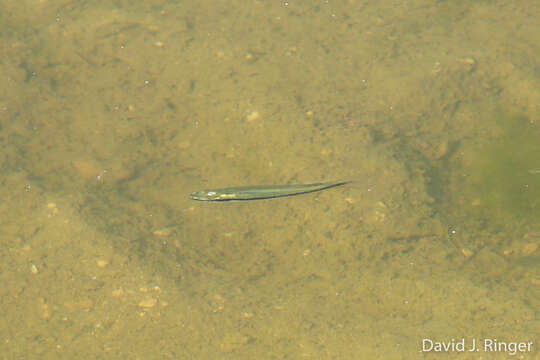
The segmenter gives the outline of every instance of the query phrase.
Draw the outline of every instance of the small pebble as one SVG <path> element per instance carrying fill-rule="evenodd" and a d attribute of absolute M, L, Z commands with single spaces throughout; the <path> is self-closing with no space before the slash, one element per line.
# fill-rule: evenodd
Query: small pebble
<path fill-rule="evenodd" d="M 59 211 L 56 204 L 57 203 L 51 202 L 47 204 L 47 209 L 52 213 L 50 214 L 56 215 L 60 212 Z"/>
<path fill-rule="evenodd" d="M 171 226 L 163 228 L 154 231 L 153 234 L 157 236 L 164 237 L 170 236 L 173 233 L 177 230 L 177 226 Z"/>
<path fill-rule="evenodd" d="M 522 249 L 522 254 L 525 256 L 529 256 L 535 253 L 538 248 L 538 245 L 535 243 L 527 243 L 529 244 L 525 244 Z"/>
<path fill-rule="evenodd" d="M 458 61 L 465 64 L 472 65 L 472 66 L 476 65 L 476 60 L 472 57 L 465 57 L 458 60 Z"/>
<path fill-rule="evenodd" d="M 81 178 L 89 180 L 91 179 L 95 179 L 102 173 L 102 169 L 100 165 L 93 161 L 80 160 L 72 161 L 72 165 L 77 173 Z"/>
<path fill-rule="evenodd" d="M 322 149 L 320 152 L 321 156 L 325 156 L 324 157 L 331 155 L 333 152 L 333 150 L 332 149 Z"/>
<path fill-rule="evenodd" d="M 473 256 L 474 254 L 474 252 L 466 248 L 462 248 L 461 251 L 462 254 L 467 258 L 469 258 Z"/>
<path fill-rule="evenodd" d="M 259 112 L 258 111 L 254 111 L 252 112 L 246 116 L 246 119 L 248 122 L 252 122 L 257 120 L 260 119 L 261 116 Z"/>
<path fill-rule="evenodd" d="M 157 299 L 150 297 L 149 297 L 139 302 L 138 306 L 144 308 L 150 308 L 154 307 L 157 303 Z"/>
<path fill-rule="evenodd" d="M 435 152 L 434 157 L 436 159 L 440 159 L 447 155 L 447 154 L 449 150 L 449 144 L 447 140 L 443 140 L 438 146 Z"/>

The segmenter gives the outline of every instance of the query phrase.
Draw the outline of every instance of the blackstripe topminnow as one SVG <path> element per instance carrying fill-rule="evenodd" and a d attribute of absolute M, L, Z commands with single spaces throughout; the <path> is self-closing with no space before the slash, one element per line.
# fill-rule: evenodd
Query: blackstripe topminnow
<path fill-rule="evenodd" d="M 332 182 L 305 184 L 281 185 L 274 185 L 252 186 L 236 187 L 195 191 L 189 197 L 194 200 L 205 201 L 220 201 L 243 200 L 256 200 L 290 196 L 319 191 L 347 184 L 350 181 L 336 181 Z"/>

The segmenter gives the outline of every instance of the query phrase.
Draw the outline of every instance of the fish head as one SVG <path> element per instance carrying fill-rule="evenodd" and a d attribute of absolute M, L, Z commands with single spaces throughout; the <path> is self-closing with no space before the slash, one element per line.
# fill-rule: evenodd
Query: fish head
<path fill-rule="evenodd" d="M 201 191 L 197 191 L 190 194 L 190 198 L 194 200 L 203 201 L 210 201 L 219 200 L 219 195 L 217 192 L 210 190 L 199 190 Z"/>

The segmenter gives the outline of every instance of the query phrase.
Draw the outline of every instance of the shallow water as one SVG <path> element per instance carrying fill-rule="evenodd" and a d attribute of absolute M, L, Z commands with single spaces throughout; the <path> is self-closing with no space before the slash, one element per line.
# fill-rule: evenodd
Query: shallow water
<path fill-rule="evenodd" d="M 334 358 L 406 359 L 415 358 L 473 358 L 455 347 L 439 351 L 423 349 L 425 343 L 480 345 L 477 355 L 500 360 L 512 355 L 510 346 L 493 349 L 482 346 L 494 338 L 504 344 L 538 342 L 539 178 L 531 170 L 539 169 L 540 77 L 533 65 L 538 57 L 537 3 L 443 2 L 218 2 L 79 2 L 51 1 L 2 4 L 2 73 L 8 74 L 0 91 L 1 226 L 0 277 L 2 353 L 5 358 L 195 358 L 199 359 Z M 358 184 L 324 192 L 260 202 L 200 203 L 188 199 L 194 190 L 232 185 L 305 183 L 350 178 Z M 539 350 L 534 346 L 515 355 L 535 360 Z"/>

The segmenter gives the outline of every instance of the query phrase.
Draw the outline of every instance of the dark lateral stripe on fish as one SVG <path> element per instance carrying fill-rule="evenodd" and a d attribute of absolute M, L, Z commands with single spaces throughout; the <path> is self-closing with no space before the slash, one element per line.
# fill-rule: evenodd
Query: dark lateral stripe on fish
<path fill-rule="evenodd" d="M 331 188 L 347 184 L 350 181 L 337 181 L 333 182 L 304 184 L 282 185 L 247 186 L 216 189 L 204 190 L 193 192 L 190 196 L 191 200 L 206 201 L 258 200 L 298 195 L 307 193 L 320 191 Z"/>

